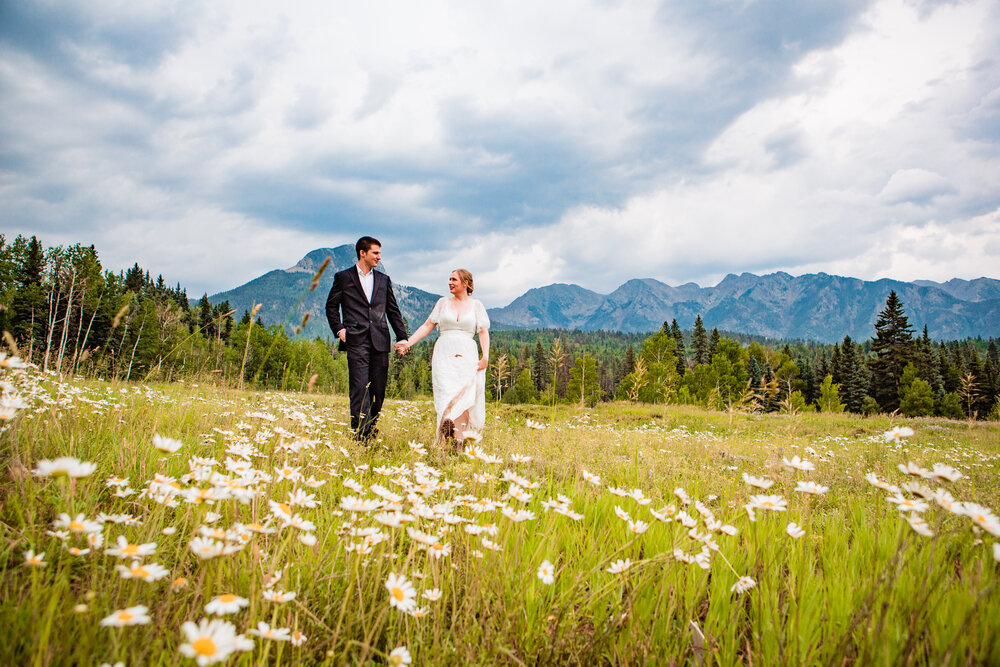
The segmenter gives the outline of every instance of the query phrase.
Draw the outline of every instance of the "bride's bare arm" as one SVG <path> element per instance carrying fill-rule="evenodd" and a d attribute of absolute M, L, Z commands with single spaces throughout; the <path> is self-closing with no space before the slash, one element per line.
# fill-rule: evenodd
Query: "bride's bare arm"
<path fill-rule="evenodd" d="M 477 366 L 478 370 L 483 370 L 487 368 L 489 361 L 489 354 L 490 344 L 489 331 L 485 327 L 478 330 L 480 344 L 482 348 L 482 356 Z"/>
<path fill-rule="evenodd" d="M 409 338 L 405 346 L 408 351 L 410 349 L 430 333 L 436 325 L 429 318 L 425 323 L 420 326 Z"/>

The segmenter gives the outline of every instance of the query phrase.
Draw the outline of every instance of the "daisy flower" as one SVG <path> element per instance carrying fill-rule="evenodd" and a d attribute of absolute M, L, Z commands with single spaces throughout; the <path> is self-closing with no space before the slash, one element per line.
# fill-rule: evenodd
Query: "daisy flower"
<path fill-rule="evenodd" d="M 292 591 L 287 591 L 270 589 L 266 589 L 262 594 L 265 600 L 278 603 L 284 603 L 295 599 L 296 593 Z"/>
<path fill-rule="evenodd" d="M 180 441 L 175 439 L 159 436 L 158 434 L 154 434 L 152 440 L 154 448 L 162 452 L 169 454 L 177 452 L 184 444 Z"/>
<path fill-rule="evenodd" d="M 995 536 L 1000 537 L 1000 520 L 989 508 L 970 502 L 964 503 L 964 513 L 980 528 Z"/>
<path fill-rule="evenodd" d="M 530 419 L 526 419 L 526 424 L 527 428 L 537 430 L 543 430 L 545 427 L 545 425 L 535 421 L 529 418 Z"/>
<path fill-rule="evenodd" d="M 629 559 L 620 560 L 620 559 L 613 562 L 606 570 L 608 572 L 614 574 L 623 573 L 631 567 L 632 563 Z"/>
<path fill-rule="evenodd" d="M 912 462 L 908 462 L 905 464 L 898 464 L 898 469 L 903 473 L 927 479 L 934 479 L 934 474 L 924 468 L 922 468 Z"/>
<path fill-rule="evenodd" d="M 400 646 L 393 649 L 389 654 L 388 663 L 391 667 L 400 667 L 404 665 L 410 665 L 412 661 L 411 655 L 406 646 Z"/>
<path fill-rule="evenodd" d="M 962 473 L 951 466 L 939 463 L 935 463 L 932 468 L 931 473 L 934 477 L 951 482 L 954 482 L 963 477 Z"/>
<path fill-rule="evenodd" d="M 422 597 L 430 601 L 436 601 L 440 599 L 442 595 L 442 591 L 436 588 L 427 590 L 422 593 Z"/>
<path fill-rule="evenodd" d="M 614 509 L 615 513 L 618 517 L 624 521 L 630 521 L 631 518 L 628 512 L 624 510 L 619 506 L 616 505 Z"/>
<path fill-rule="evenodd" d="M 601 486 L 601 477 L 593 474 L 589 472 L 585 469 L 583 469 L 582 474 L 583 479 L 587 482 L 595 486 Z"/>
<path fill-rule="evenodd" d="M 810 481 L 799 481 L 796 486 L 795 491 L 817 495 L 821 495 L 827 493 L 830 488 Z"/>
<path fill-rule="evenodd" d="M 65 529 L 77 534 L 99 533 L 103 530 L 103 526 L 99 522 L 87 519 L 83 513 L 78 514 L 72 519 L 67 513 L 61 513 L 56 520 L 53 521 L 53 527 L 60 529 Z"/>
<path fill-rule="evenodd" d="M 636 534 L 642 534 L 646 532 L 649 528 L 649 524 L 640 520 L 631 521 L 631 519 L 628 523 L 628 527 L 630 531 Z"/>
<path fill-rule="evenodd" d="M 901 495 L 897 494 L 886 498 L 888 502 L 895 504 L 900 511 L 921 512 L 927 511 L 931 506 L 923 500 L 907 498 Z"/>
<path fill-rule="evenodd" d="M 151 619 L 147 614 L 148 608 L 140 605 L 126 608 L 115 612 L 100 621 L 101 627 L 120 627 L 145 624 L 149 623 Z"/>
<path fill-rule="evenodd" d="M 43 477 L 53 477 L 66 476 L 74 478 L 82 478 L 91 475 L 96 469 L 96 464 L 89 462 L 83 462 L 74 457 L 60 457 L 53 460 L 40 460 L 36 468 L 32 471 L 36 476 Z"/>
<path fill-rule="evenodd" d="M 250 602 L 248 599 L 232 594 L 227 593 L 214 597 L 204 608 L 206 613 L 212 614 L 219 616 L 235 613 L 248 606 Z"/>
<path fill-rule="evenodd" d="M 787 502 L 781 495 L 757 495 L 750 498 L 751 504 L 755 509 L 764 509 L 776 511 L 787 511 Z"/>
<path fill-rule="evenodd" d="M 252 643 L 237 635 L 235 627 L 229 622 L 219 619 L 203 619 L 197 625 L 192 622 L 185 622 L 181 629 L 187 641 L 179 646 L 179 651 L 187 657 L 195 659 L 199 667 L 225 661 L 235 650 L 248 650 L 252 647 Z"/>
<path fill-rule="evenodd" d="M 24 552 L 24 565 L 28 567 L 44 567 L 48 564 L 44 561 L 45 551 L 37 554 L 31 549 Z"/>
<path fill-rule="evenodd" d="M 803 471 L 811 471 L 815 469 L 814 464 L 806 460 L 801 459 L 797 454 L 790 459 L 783 458 L 783 464 L 787 467 Z"/>
<path fill-rule="evenodd" d="M 537 572 L 537 577 L 545 584 L 552 584 L 554 581 L 554 569 L 552 564 L 548 560 L 544 560 L 540 565 Z"/>
<path fill-rule="evenodd" d="M 919 514 L 911 513 L 906 519 L 915 532 L 926 537 L 932 537 L 933 535 L 929 525 Z"/>
<path fill-rule="evenodd" d="M 293 646 L 300 646 L 306 642 L 308 638 L 300 631 L 296 630 L 291 633 L 290 641 Z"/>
<path fill-rule="evenodd" d="M 786 527 L 786 533 L 791 537 L 795 539 L 799 539 L 805 535 L 805 531 L 799 526 L 794 522 L 790 522 Z"/>
<path fill-rule="evenodd" d="M 415 606 L 416 592 L 411 582 L 407 580 L 404 575 L 398 575 L 391 573 L 384 584 L 390 595 L 390 606 L 398 609 L 401 611 L 407 611 Z"/>
<path fill-rule="evenodd" d="M 266 622 L 261 621 L 257 623 L 257 628 L 249 630 L 249 634 L 255 635 L 264 639 L 269 639 L 277 641 L 291 641 L 291 630 L 288 628 L 273 628 Z"/>
<path fill-rule="evenodd" d="M 156 549 L 156 543 L 132 544 L 123 536 L 118 536 L 117 541 L 117 546 L 106 549 L 105 554 L 122 558 L 132 558 L 148 556 L 154 554 Z"/>
<path fill-rule="evenodd" d="M 745 576 L 739 579 L 731 588 L 731 592 L 735 592 L 741 594 L 748 591 L 756 586 L 756 582 L 751 577 Z"/>
<path fill-rule="evenodd" d="M 905 437 L 909 437 L 914 435 L 912 428 L 906 427 L 895 427 L 883 434 L 883 440 L 886 442 L 900 442 Z"/>
<path fill-rule="evenodd" d="M 447 543 L 439 543 L 434 544 L 427 547 L 427 553 L 436 559 L 449 556 L 451 552 L 451 545 Z"/>
<path fill-rule="evenodd" d="M 147 582 L 152 582 L 163 578 L 169 574 L 168 570 L 162 566 L 155 563 L 144 565 L 139 561 L 135 559 L 130 566 L 119 565 L 115 567 L 123 579 L 140 579 Z"/>
<path fill-rule="evenodd" d="M 201 559 L 211 559 L 226 554 L 226 549 L 224 543 L 209 538 L 201 537 L 195 537 L 190 541 L 189 546 L 190 550 Z"/>
<path fill-rule="evenodd" d="M 766 490 L 774 484 L 774 481 L 764 478 L 755 477 L 743 472 L 742 477 L 743 481 L 748 485 Z"/>

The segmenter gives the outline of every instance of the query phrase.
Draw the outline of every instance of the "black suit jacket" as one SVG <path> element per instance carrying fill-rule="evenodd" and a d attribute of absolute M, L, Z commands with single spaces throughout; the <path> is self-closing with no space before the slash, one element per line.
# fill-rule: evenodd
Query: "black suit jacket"
<path fill-rule="evenodd" d="M 378 271 L 374 272 L 372 300 L 368 302 L 361 285 L 356 265 L 336 273 L 326 304 L 326 312 L 330 327 L 335 335 L 342 329 L 346 329 L 346 341 L 340 341 L 338 349 L 343 350 L 353 346 L 365 346 L 370 342 L 375 350 L 386 352 L 390 350 L 391 340 L 386 322 L 387 318 L 398 340 L 409 338 L 406 327 L 392 289 L 391 281 L 387 275 Z"/>

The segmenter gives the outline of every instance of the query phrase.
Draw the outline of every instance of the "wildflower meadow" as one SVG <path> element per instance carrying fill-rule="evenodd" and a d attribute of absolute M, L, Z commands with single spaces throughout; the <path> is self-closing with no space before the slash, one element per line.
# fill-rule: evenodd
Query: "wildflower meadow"
<path fill-rule="evenodd" d="M 338 664 L 1000 664 L 1000 427 L 998 423 L 828 414 L 759 415 L 621 402 L 557 407 L 489 405 L 485 439 L 457 453 L 433 444 L 434 410 L 429 400 L 387 402 L 378 442 L 365 449 L 348 438 L 346 397 L 342 395 L 240 391 L 203 382 L 146 385 L 57 376 L 5 355 L 0 361 L 3 482 L 0 488 L 0 628 L 0 663 L 13 665 Z"/>

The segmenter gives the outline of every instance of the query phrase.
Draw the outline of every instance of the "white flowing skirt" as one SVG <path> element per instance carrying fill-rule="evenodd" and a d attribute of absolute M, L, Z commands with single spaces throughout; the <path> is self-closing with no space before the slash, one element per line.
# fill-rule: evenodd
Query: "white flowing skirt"
<path fill-rule="evenodd" d="M 432 359 L 432 384 L 438 431 L 445 419 L 455 420 L 467 410 L 469 418 L 463 437 L 481 439 L 485 420 L 485 392 L 486 372 L 477 370 L 479 359 L 478 347 L 474 339 L 466 332 L 443 332 L 435 344 Z"/>

